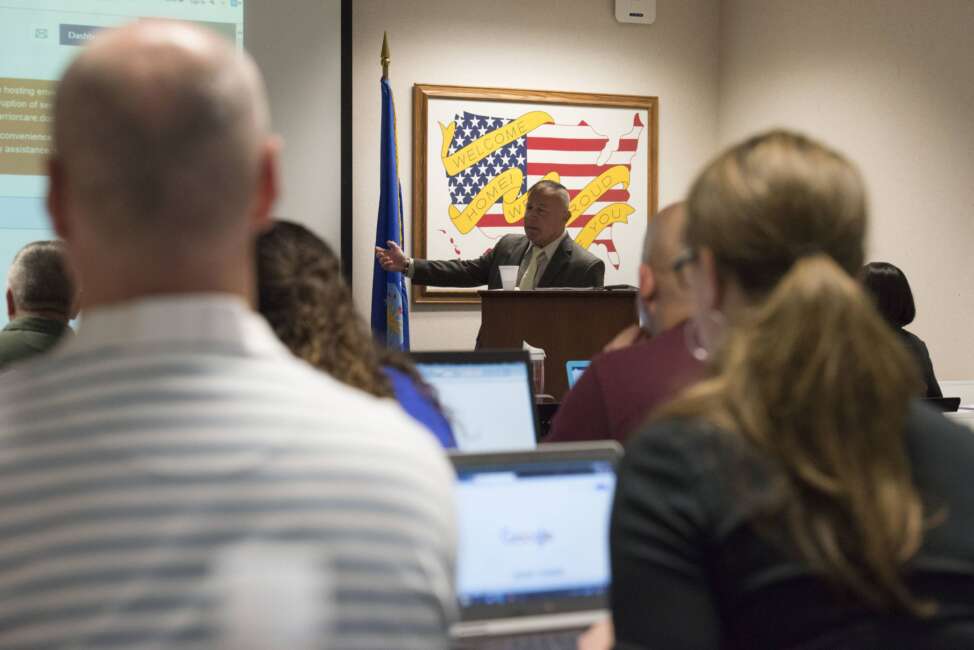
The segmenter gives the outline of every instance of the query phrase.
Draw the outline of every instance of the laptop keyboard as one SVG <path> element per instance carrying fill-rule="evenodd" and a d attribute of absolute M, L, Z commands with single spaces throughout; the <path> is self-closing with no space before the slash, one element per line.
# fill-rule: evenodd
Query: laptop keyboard
<path fill-rule="evenodd" d="M 568 632 L 556 632 L 493 640 L 478 646 L 479 650 L 577 650 L 578 630 Z"/>

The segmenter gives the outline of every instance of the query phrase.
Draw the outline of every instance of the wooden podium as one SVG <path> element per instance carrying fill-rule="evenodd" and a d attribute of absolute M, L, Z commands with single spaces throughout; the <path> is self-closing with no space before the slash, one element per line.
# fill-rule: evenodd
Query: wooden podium
<path fill-rule="evenodd" d="M 530 291 L 508 290 L 481 290 L 482 329 L 480 335 L 480 348 L 521 348 L 523 341 L 546 351 L 545 374 L 545 393 L 552 394 L 559 402 L 567 389 L 566 361 L 589 359 L 601 350 L 606 343 L 622 329 L 636 322 L 635 303 L 636 289 L 608 290 L 543 289 Z"/>

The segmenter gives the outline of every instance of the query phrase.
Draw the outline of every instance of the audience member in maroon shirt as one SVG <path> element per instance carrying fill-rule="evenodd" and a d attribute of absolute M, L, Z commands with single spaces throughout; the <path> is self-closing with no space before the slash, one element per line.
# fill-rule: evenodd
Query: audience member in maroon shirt
<path fill-rule="evenodd" d="M 680 251 L 685 217 L 682 203 L 664 209 L 655 216 L 647 230 L 640 273 L 640 283 L 637 307 L 641 313 L 642 327 L 634 326 L 616 337 L 605 352 L 595 357 L 574 388 L 565 395 L 545 442 L 612 439 L 624 442 L 632 430 L 643 422 L 653 409 L 671 398 L 702 375 L 703 365 L 691 355 L 684 331 L 690 310 L 690 297 L 677 278 L 673 268 Z"/>

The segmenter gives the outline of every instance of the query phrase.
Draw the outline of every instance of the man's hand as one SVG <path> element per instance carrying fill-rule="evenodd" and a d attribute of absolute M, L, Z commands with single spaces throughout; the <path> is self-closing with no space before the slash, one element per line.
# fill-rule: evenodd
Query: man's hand
<path fill-rule="evenodd" d="M 375 247 L 375 254 L 381 266 L 385 271 L 396 272 L 405 272 L 407 265 L 407 258 L 400 247 L 394 241 L 387 241 L 388 249 L 384 249 L 380 247 Z"/>
<path fill-rule="evenodd" d="M 577 650 L 610 650 L 614 643 L 614 631 L 611 619 L 607 618 L 590 627 L 585 633 L 581 635 L 577 641 Z"/>

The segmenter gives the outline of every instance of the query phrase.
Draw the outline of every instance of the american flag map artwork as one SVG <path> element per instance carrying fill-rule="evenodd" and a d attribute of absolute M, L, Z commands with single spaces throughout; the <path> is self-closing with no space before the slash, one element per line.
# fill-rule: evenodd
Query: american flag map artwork
<path fill-rule="evenodd" d="M 439 209 L 429 235 L 449 240 L 449 257 L 474 257 L 483 253 L 497 238 L 510 233 L 523 234 L 523 214 L 528 188 L 544 177 L 561 183 L 569 190 L 571 215 L 567 232 L 580 245 L 606 261 L 606 282 L 634 282 L 634 272 L 620 276 L 619 271 L 638 265 L 638 256 L 626 253 L 640 247 L 647 217 L 646 164 L 639 164 L 639 173 L 633 174 L 638 153 L 645 155 L 644 119 L 637 110 L 615 110 L 614 135 L 604 134 L 585 119 L 557 119 L 545 110 L 508 112 L 457 110 L 439 122 L 442 139 L 429 145 L 439 153 L 436 168 L 446 183 L 449 204 Z M 622 246 L 622 239 L 636 239 L 637 246 Z"/>

